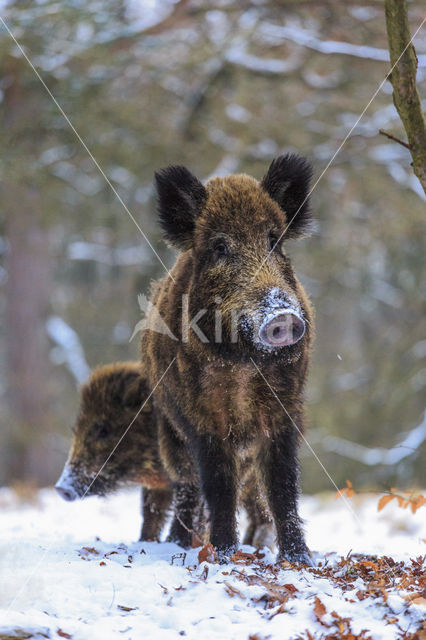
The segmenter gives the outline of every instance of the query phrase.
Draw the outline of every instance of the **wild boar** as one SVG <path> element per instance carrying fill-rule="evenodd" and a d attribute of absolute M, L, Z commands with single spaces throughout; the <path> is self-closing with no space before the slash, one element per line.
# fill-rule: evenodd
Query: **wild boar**
<path fill-rule="evenodd" d="M 142 484 L 142 504 L 143 522 L 140 540 L 158 540 L 172 499 L 172 492 L 169 478 L 159 458 L 157 430 L 148 389 L 139 362 L 122 362 L 96 368 L 88 381 L 82 388 L 80 410 L 76 421 L 70 453 L 62 473 L 55 487 L 60 496 L 66 500 L 71 501 L 91 495 L 107 495 L 129 481 Z M 124 432 L 132 424 L 122 442 L 117 445 Z"/>
<path fill-rule="evenodd" d="M 291 153 L 274 159 L 261 182 L 245 174 L 210 179 L 205 186 L 184 166 L 171 166 L 156 173 L 159 217 L 166 239 L 180 252 L 171 272 L 154 286 L 151 299 L 152 307 L 169 329 L 168 333 L 155 330 L 155 317 L 149 318 L 141 342 L 142 361 L 149 385 L 153 389 L 169 366 L 170 370 L 153 395 L 158 421 L 161 459 L 173 482 L 177 514 L 186 527 L 175 525 L 175 540 L 185 540 L 199 492 L 207 505 L 210 521 L 210 539 L 223 561 L 237 548 L 236 510 L 242 477 L 249 467 L 262 486 L 275 526 L 280 559 L 310 563 L 298 512 L 298 444 L 304 425 L 304 390 L 313 336 L 313 314 L 309 300 L 284 249 L 286 239 L 303 237 L 310 231 L 309 183 L 312 171 L 306 159 Z"/>
<path fill-rule="evenodd" d="M 106 495 L 129 482 L 142 484 L 142 508 L 143 522 L 140 540 L 158 540 L 172 501 L 172 485 L 158 455 L 158 431 L 152 403 L 140 363 L 132 362 L 123 362 L 97 367 L 82 388 L 80 408 L 76 421 L 70 453 L 63 471 L 55 487 L 60 496 L 68 502 L 92 495 Z M 243 502 L 248 514 L 248 527 L 244 538 L 245 543 L 263 547 L 271 542 L 267 524 L 268 518 L 258 500 L 253 475 L 246 478 Z M 197 544 L 205 531 L 203 505 L 198 502 L 187 507 L 193 509 L 193 531 L 186 531 L 185 547 Z M 178 519 L 172 521 L 170 540 L 175 540 L 174 530 L 182 526 Z M 119 443 L 121 437 L 130 425 L 123 441 Z"/>

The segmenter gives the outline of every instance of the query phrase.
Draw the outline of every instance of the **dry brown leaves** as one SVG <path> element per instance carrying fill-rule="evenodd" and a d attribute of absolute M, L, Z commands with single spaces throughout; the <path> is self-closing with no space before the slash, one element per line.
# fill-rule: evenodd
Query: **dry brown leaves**
<path fill-rule="evenodd" d="M 409 507 L 414 515 L 418 509 L 426 504 L 426 498 L 421 494 L 417 494 L 413 491 L 407 491 L 402 494 L 398 493 L 396 489 L 392 488 L 389 493 L 381 497 L 378 503 L 378 511 L 380 511 L 391 501 L 395 499 L 397 502 L 399 507 L 404 509 Z"/>
<path fill-rule="evenodd" d="M 319 598 L 315 595 L 314 608 L 314 613 L 317 619 L 321 622 L 322 619 L 326 612 L 326 608 Z"/>
<path fill-rule="evenodd" d="M 321 562 L 315 567 L 303 568 L 305 580 L 307 572 L 318 578 L 325 578 L 334 586 L 340 589 L 345 600 L 353 603 L 368 599 L 379 603 L 384 609 L 383 620 L 386 625 L 395 625 L 399 640 L 426 640 L 426 631 L 422 628 L 408 632 L 399 627 L 399 619 L 387 605 L 388 596 L 392 593 L 401 595 L 406 603 L 405 611 L 414 604 L 421 605 L 426 603 L 425 557 L 419 557 L 408 562 L 399 562 L 388 556 L 379 557 L 357 554 L 349 555 L 332 564 L 327 561 Z M 262 562 L 264 556 L 258 553 L 250 554 L 239 551 L 232 557 L 232 561 L 240 566 L 222 574 L 232 576 L 248 585 L 262 586 L 264 593 L 260 596 L 250 598 L 255 607 L 261 605 L 263 610 L 262 616 L 269 620 L 280 614 L 288 613 L 291 609 L 291 599 L 313 597 L 291 583 L 281 584 L 279 580 L 282 575 L 278 566 Z M 321 640 L 371 640 L 371 634 L 367 628 L 356 634 L 351 627 L 352 618 L 342 616 L 334 610 L 328 611 L 324 603 L 318 595 L 314 595 L 313 606 L 313 615 L 322 628 Z M 228 581 L 225 585 L 225 591 L 231 597 L 237 597 L 247 600 L 249 597 Z M 313 640 L 317 635 L 306 628 L 304 633 L 293 640 Z M 356 596 L 344 596 L 347 591 L 354 591 L 354 585 L 361 578 L 364 588 L 356 590 Z M 302 567 L 283 563 L 282 567 L 302 572 Z M 307 581 L 311 588 L 315 585 Z"/>
<path fill-rule="evenodd" d="M 198 554 L 198 561 L 200 565 L 203 562 L 207 562 L 212 564 L 217 561 L 217 555 L 215 550 L 212 544 L 208 543 L 202 547 Z"/>
<path fill-rule="evenodd" d="M 347 496 L 345 497 L 350 498 L 355 494 L 352 484 L 349 480 L 346 480 L 346 482 L 347 486 L 339 490 L 335 495 L 335 499 L 337 499 L 343 496 Z"/>
<path fill-rule="evenodd" d="M 388 493 L 379 498 L 377 508 L 379 512 L 389 503 L 393 500 L 396 500 L 399 507 L 405 509 L 409 506 L 413 514 L 421 507 L 426 505 L 426 497 L 415 490 L 411 490 L 400 492 L 395 488 L 391 488 Z M 341 497 L 352 498 L 356 493 L 351 482 L 348 479 L 346 482 L 347 486 L 337 491 L 335 495 L 335 500 Z"/>

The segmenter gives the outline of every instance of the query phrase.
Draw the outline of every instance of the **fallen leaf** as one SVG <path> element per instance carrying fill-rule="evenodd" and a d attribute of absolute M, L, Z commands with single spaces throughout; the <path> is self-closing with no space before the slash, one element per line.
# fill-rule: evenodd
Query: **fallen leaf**
<path fill-rule="evenodd" d="M 133 611 L 138 609 L 139 608 L 135 607 L 134 608 L 122 605 L 117 605 L 117 608 L 122 611 L 129 612 Z"/>
<path fill-rule="evenodd" d="M 64 638 L 68 639 L 68 640 L 72 638 L 72 635 L 69 634 L 65 632 L 60 628 L 58 628 L 56 633 L 61 637 Z"/>
<path fill-rule="evenodd" d="M 215 550 L 212 544 L 208 543 L 202 547 L 198 554 L 198 561 L 200 565 L 203 562 L 215 563 L 217 559 L 217 555 Z"/>
<path fill-rule="evenodd" d="M 288 591 L 291 593 L 294 593 L 300 591 L 292 584 L 284 584 L 283 587 Z"/>
<path fill-rule="evenodd" d="M 82 551 L 83 550 L 91 554 L 95 555 L 99 555 L 99 551 L 92 547 L 82 547 Z"/>
<path fill-rule="evenodd" d="M 326 613 L 326 608 L 319 598 L 315 595 L 314 613 L 318 620 L 319 621 L 321 622 L 322 618 Z"/>
<path fill-rule="evenodd" d="M 377 510 L 380 511 L 392 500 L 396 497 L 393 495 L 385 495 L 381 497 L 378 503 Z"/>
<path fill-rule="evenodd" d="M 238 595 L 241 599 L 245 599 L 245 597 L 242 593 L 242 592 L 232 585 L 227 582 L 225 582 L 225 589 L 228 594 L 232 597 L 236 595 Z"/>

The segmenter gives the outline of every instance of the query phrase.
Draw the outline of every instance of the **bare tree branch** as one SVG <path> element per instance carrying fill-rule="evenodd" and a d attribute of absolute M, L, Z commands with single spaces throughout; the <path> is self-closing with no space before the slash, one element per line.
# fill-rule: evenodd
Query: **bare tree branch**
<path fill-rule="evenodd" d="M 386 23 L 391 63 L 393 68 L 390 78 L 393 88 L 393 97 L 394 103 L 406 132 L 413 163 L 413 169 L 426 194 L 426 127 L 420 99 L 416 85 L 417 59 L 416 53 L 412 43 L 408 23 L 406 0 L 385 0 Z"/>
<path fill-rule="evenodd" d="M 409 150 L 411 150 L 411 148 L 409 144 L 387 132 L 382 129 L 379 129 L 379 134 L 383 135 L 389 139 L 396 142 Z"/>

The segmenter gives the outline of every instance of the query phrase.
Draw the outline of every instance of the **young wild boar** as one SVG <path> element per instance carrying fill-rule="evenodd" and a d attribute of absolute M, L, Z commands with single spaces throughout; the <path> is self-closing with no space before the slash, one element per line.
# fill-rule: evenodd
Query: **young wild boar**
<path fill-rule="evenodd" d="M 126 482 L 135 482 L 143 485 L 142 500 L 143 523 L 140 540 L 158 540 L 172 497 L 169 478 L 159 459 L 157 430 L 151 400 L 147 401 L 138 415 L 138 411 L 148 397 L 149 392 L 139 363 L 123 362 L 96 368 L 87 383 L 82 387 L 80 411 L 76 421 L 71 449 L 67 462 L 55 488 L 61 497 L 69 501 L 92 495 L 105 495 L 113 491 Z M 132 425 L 123 440 L 111 454 L 124 432 L 133 421 Z"/>
<path fill-rule="evenodd" d="M 263 487 L 275 525 L 280 559 L 309 563 L 309 552 L 305 543 L 297 510 L 298 488 L 298 445 L 303 426 L 303 394 L 313 333 L 312 312 L 305 291 L 297 279 L 284 248 L 286 239 L 301 237 L 308 232 L 311 220 L 308 197 L 311 168 L 305 159 L 291 154 L 275 158 L 261 183 L 245 174 L 211 179 L 205 186 L 183 166 L 172 166 L 156 173 L 160 221 L 168 241 L 181 251 L 170 275 L 156 284 L 151 301 L 175 338 L 155 330 L 155 317 L 142 336 L 142 358 L 150 389 L 154 388 L 170 364 L 165 380 L 155 390 L 153 401 L 159 414 L 160 455 L 174 485 L 176 511 L 187 528 L 191 528 L 192 510 L 197 503 L 199 487 L 207 504 L 210 520 L 210 540 L 224 560 L 237 546 L 236 519 L 235 515 L 241 478 L 249 465 Z M 176 540 L 185 542 L 185 527 L 176 527 L 172 533 Z"/>
<path fill-rule="evenodd" d="M 70 454 L 61 476 L 54 487 L 63 499 L 71 501 L 92 495 L 107 495 L 126 483 L 135 482 L 142 485 L 142 507 L 143 523 L 140 540 L 158 540 L 172 500 L 172 490 L 169 478 L 159 459 L 157 426 L 151 400 L 145 401 L 149 393 L 140 363 L 124 362 L 99 367 L 95 369 L 87 383 L 82 387 L 80 411 L 76 421 Z M 245 535 L 244 543 L 259 546 L 270 544 L 268 518 L 263 509 L 261 503 L 257 504 L 254 476 L 247 476 L 242 502 L 248 513 L 248 528 Z M 202 533 L 205 527 L 201 504 L 197 503 L 194 508 L 194 531 Z M 180 521 L 172 521 L 172 533 L 169 539 L 175 539 L 173 531 L 181 527 Z M 194 542 L 191 532 L 187 532 L 186 546 L 191 546 Z M 120 444 L 114 449 L 130 423 L 133 423 Z M 142 411 L 137 412 L 144 403 Z"/>

